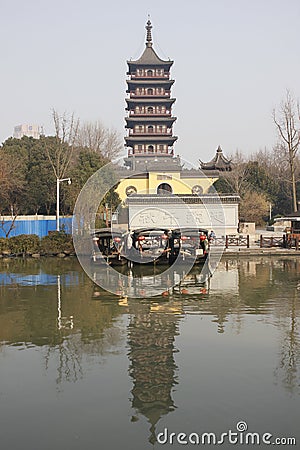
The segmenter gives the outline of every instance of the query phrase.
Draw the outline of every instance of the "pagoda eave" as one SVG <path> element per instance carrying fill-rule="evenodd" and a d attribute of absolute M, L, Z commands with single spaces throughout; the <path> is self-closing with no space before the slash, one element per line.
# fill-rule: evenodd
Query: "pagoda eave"
<path fill-rule="evenodd" d="M 150 143 L 167 144 L 171 147 L 178 138 L 177 136 L 165 136 L 157 135 L 151 136 L 147 135 L 143 135 L 141 136 L 131 136 L 125 137 L 125 141 L 127 146 L 132 146 L 135 144 L 142 143 L 140 144 L 145 144 L 145 142 Z"/>
<path fill-rule="evenodd" d="M 127 85 L 128 83 L 128 88 L 130 88 L 130 86 L 136 87 L 137 86 L 145 86 L 149 87 L 150 85 L 157 86 L 161 86 L 170 89 L 170 87 L 174 84 L 175 80 L 163 79 L 164 78 L 159 79 L 155 79 L 154 77 L 152 78 L 145 78 L 142 80 L 126 80 Z"/>
<path fill-rule="evenodd" d="M 135 105 L 139 105 L 148 104 L 146 105 L 152 104 L 171 105 L 177 100 L 174 98 L 162 98 L 164 97 L 159 98 L 155 97 L 157 98 L 152 97 L 154 98 L 138 98 L 140 99 L 134 98 L 126 98 L 125 100 L 127 103 L 129 107 L 130 104 Z"/>
<path fill-rule="evenodd" d="M 125 118 L 126 122 L 126 127 L 130 127 L 136 124 L 151 123 L 160 123 L 173 124 L 177 119 L 177 117 L 172 116 L 174 117 L 169 116 L 165 117 L 156 116 L 152 115 L 154 116 L 136 117 L 127 117 Z"/>
<path fill-rule="evenodd" d="M 135 61 L 130 61 L 130 59 L 127 63 L 129 68 L 129 72 L 131 72 L 132 69 L 138 67 L 149 67 L 153 68 L 158 67 L 160 68 L 165 67 L 169 70 L 172 65 L 173 65 L 174 61 L 166 61 L 160 60 L 154 61 L 148 60 L 150 61 L 143 61 L 139 60 Z"/>

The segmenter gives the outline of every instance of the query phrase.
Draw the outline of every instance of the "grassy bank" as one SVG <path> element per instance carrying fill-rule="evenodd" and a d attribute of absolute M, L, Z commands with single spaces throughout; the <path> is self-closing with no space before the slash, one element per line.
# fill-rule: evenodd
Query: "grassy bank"
<path fill-rule="evenodd" d="M 52 232 L 48 235 L 40 239 L 37 235 L 25 235 L 25 234 L 8 238 L 0 238 L 0 257 L 15 256 L 27 256 L 31 257 L 50 256 L 58 256 L 63 257 L 76 254 L 75 253 L 73 245 L 72 236 L 63 232 Z"/>

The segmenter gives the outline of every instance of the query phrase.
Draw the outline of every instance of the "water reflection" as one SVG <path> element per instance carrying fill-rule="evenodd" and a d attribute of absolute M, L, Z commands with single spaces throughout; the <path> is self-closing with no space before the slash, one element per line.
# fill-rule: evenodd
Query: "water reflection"
<path fill-rule="evenodd" d="M 300 377 L 299 301 L 300 291 L 300 260 L 288 258 L 277 259 L 262 257 L 255 259 L 223 259 L 212 277 L 195 268 L 178 284 L 173 287 L 175 279 L 170 280 L 170 288 L 161 296 L 151 299 L 134 299 L 124 295 L 123 287 L 116 284 L 118 295 L 106 293 L 85 276 L 75 259 L 20 260 L 12 259 L 0 262 L 0 351 L 16 346 L 21 349 L 39 348 L 43 358 L 43 368 L 53 377 L 55 372 L 55 382 L 62 390 L 65 382 L 77 382 L 85 379 L 90 368 L 111 361 L 112 356 L 127 354 L 129 361 L 129 379 L 132 385 L 125 394 L 127 398 L 131 390 L 131 421 L 135 422 L 144 417 L 148 423 L 148 441 L 154 444 L 159 422 L 175 415 L 180 408 L 174 389 L 179 379 L 179 374 L 183 367 L 179 365 L 175 357 L 179 347 L 176 340 L 179 334 L 184 343 L 185 334 L 179 333 L 184 324 L 198 324 L 193 333 L 197 341 L 197 330 L 207 330 L 208 341 L 214 333 L 218 338 L 218 346 L 238 336 L 251 354 L 258 351 L 257 360 L 255 353 L 252 362 L 253 366 L 261 364 L 259 359 L 260 343 L 265 344 L 265 329 L 272 338 L 271 352 L 272 378 L 265 381 L 294 396 L 299 395 Z M 146 277 L 159 284 L 159 270 L 151 274 L 148 268 L 141 267 L 130 271 L 132 289 L 138 289 L 140 279 Z M 197 391 L 198 379 L 191 377 L 192 389 Z M 202 354 L 196 345 L 192 350 L 200 359 Z M 250 331 L 261 325 L 260 336 Z M 220 361 L 218 368 L 221 373 L 227 363 Z M 179 384 L 177 391 L 185 388 Z M 214 352 L 213 346 L 206 351 Z"/>
<path fill-rule="evenodd" d="M 156 425 L 159 419 L 164 415 L 176 409 L 172 397 L 172 389 L 176 381 L 176 371 L 177 367 L 173 357 L 176 350 L 174 346 L 175 337 L 178 333 L 178 325 L 179 319 L 178 312 L 168 303 L 156 305 L 142 304 L 133 301 L 130 305 L 130 323 L 128 327 L 128 338 L 129 352 L 128 354 L 130 362 L 129 372 L 133 382 L 132 395 L 132 405 L 138 414 L 143 414 L 148 420 L 150 424 L 150 435 L 149 442 L 154 443 L 156 439 L 155 437 Z M 136 421 L 136 414 L 132 419 Z"/>

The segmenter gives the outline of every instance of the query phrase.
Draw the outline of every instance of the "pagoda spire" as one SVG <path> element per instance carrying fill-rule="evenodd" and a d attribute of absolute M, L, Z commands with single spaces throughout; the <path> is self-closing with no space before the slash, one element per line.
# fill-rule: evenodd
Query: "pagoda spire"
<path fill-rule="evenodd" d="M 152 32 L 151 34 L 152 25 L 150 20 L 150 16 L 148 16 L 148 20 L 145 29 L 146 27 L 147 32 L 146 39 L 146 46 L 148 47 L 152 47 Z"/>

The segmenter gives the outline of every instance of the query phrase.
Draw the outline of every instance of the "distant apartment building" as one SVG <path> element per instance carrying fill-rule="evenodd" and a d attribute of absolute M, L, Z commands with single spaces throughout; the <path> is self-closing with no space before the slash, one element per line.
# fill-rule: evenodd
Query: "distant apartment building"
<path fill-rule="evenodd" d="M 37 139 L 40 138 L 41 131 L 41 127 L 39 125 L 31 124 L 20 124 L 22 125 L 15 126 L 14 129 L 13 137 L 16 138 L 20 139 L 24 136 L 32 137 Z"/>

